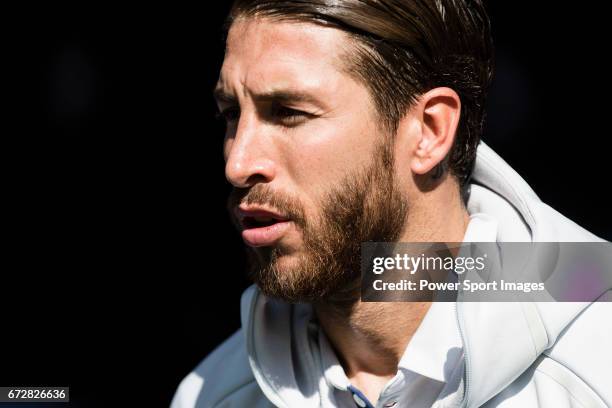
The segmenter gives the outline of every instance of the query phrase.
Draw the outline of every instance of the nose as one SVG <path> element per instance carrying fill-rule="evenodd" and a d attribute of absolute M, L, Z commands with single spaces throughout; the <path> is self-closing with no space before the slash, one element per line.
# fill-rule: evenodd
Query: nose
<path fill-rule="evenodd" d="M 258 125 L 255 120 L 243 120 L 243 116 L 237 126 L 234 137 L 226 139 L 226 161 L 225 172 L 227 180 L 235 187 L 244 188 L 250 187 L 259 182 L 269 182 L 273 180 L 275 176 L 275 162 L 271 159 L 270 148 L 271 144 Z"/>

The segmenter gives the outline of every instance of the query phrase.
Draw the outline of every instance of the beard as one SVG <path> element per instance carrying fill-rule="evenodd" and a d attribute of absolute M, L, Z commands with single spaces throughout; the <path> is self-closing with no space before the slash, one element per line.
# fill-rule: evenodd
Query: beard
<path fill-rule="evenodd" d="M 249 276 L 265 295 L 292 303 L 303 302 L 327 302 L 342 306 L 349 306 L 359 299 L 361 284 L 361 242 L 396 242 L 403 232 L 408 209 L 407 202 L 394 177 L 392 145 L 387 139 L 376 148 L 370 165 L 349 174 L 322 198 L 319 217 L 307 218 L 299 199 L 287 194 L 273 191 L 267 184 L 259 183 L 248 189 L 234 189 L 230 195 L 228 205 L 232 219 L 239 226 L 233 211 L 240 203 L 266 205 L 279 211 L 290 219 L 302 233 L 303 246 L 295 254 L 279 245 L 272 247 L 247 248 L 249 263 Z"/>

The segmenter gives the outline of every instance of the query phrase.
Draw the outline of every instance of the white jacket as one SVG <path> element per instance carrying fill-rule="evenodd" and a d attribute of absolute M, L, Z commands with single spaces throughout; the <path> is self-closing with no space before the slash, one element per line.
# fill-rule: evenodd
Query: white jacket
<path fill-rule="evenodd" d="M 464 346 L 465 368 L 460 388 L 455 398 L 447 398 L 448 406 L 467 407 L 612 407 L 612 302 L 612 291 L 608 290 L 597 302 L 576 302 L 499 302 L 493 303 L 457 302 L 457 318 Z M 254 285 L 242 294 L 241 307 L 242 327 L 208 356 L 181 382 L 170 408 L 288 407 L 320 407 L 322 400 L 314 387 L 312 392 L 304 393 L 306 373 L 313 368 L 301 360 L 291 357 L 290 349 L 296 345 L 290 338 L 295 306 L 266 299 Z M 470 214 L 484 213 L 498 221 L 496 242 L 530 241 L 537 242 L 570 242 L 603 241 L 543 203 L 519 175 L 485 144 L 479 146 L 467 208 Z M 264 300 L 267 308 L 264 314 L 255 311 Z"/>

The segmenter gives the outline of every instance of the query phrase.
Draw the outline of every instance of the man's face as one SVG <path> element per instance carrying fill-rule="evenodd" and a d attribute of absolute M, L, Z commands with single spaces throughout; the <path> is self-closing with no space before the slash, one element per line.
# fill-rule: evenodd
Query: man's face
<path fill-rule="evenodd" d="M 251 276 L 267 295 L 294 301 L 310 301 L 326 298 L 355 287 L 359 277 L 359 254 L 361 241 L 397 241 L 403 227 L 407 209 L 405 197 L 399 190 L 393 176 L 392 137 L 381 129 L 367 88 L 342 71 L 341 55 L 349 46 L 349 39 L 339 30 L 308 24 L 248 18 L 236 20 L 229 32 L 225 58 L 215 93 L 219 109 L 227 120 L 224 150 L 226 177 L 235 186 L 228 203 L 231 214 L 250 252 L 252 265 Z"/>

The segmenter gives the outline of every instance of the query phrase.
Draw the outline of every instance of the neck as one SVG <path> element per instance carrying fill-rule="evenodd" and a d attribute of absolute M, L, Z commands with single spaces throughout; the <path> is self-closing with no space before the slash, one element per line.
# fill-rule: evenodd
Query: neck
<path fill-rule="evenodd" d="M 313 304 L 315 313 L 351 383 L 360 388 L 372 402 L 376 401 L 381 390 L 388 380 L 395 376 L 399 362 L 408 344 L 430 307 L 430 302 L 361 302 L 359 295 L 360 288 L 354 288 L 353 297 L 343 296 L 341 301 L 321 301 Z M 469 215 L 457 195 L 457 199 L 445 200 L 438 197 L 427 197 L 419 204 L 412 205 L 407 219 L 405 231 L 399 240 L 403 242 L 462 242 L 469 220 Z"/>

